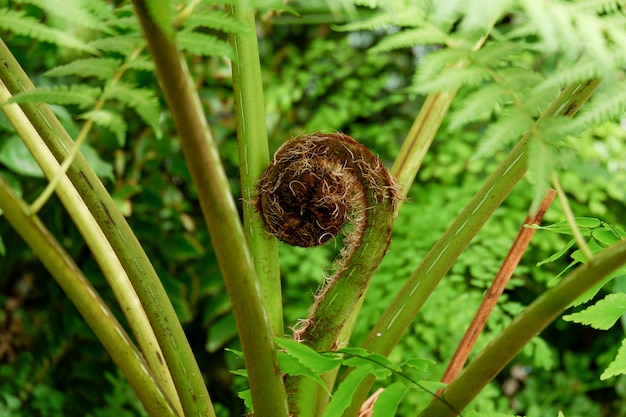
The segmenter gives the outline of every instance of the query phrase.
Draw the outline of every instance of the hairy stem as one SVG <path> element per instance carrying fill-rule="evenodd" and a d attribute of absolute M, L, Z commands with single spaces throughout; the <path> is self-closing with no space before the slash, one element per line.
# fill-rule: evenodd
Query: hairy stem
<path fill-rule="evenodd" d="M 191 414 L 198 415 L 214 416 L 207 390 L 186 337 L 172 305 L 154 268 L 132 230 L 102 183 L 80 151 L 66 173 L 101 228 L 127 273 L 153 327 L 185 410 L 192 409 Z M 19 106 L 60 164 L 67 158 L 75 144 L 49 107 L 44 104 L 23 103 Z M 0 40 L 0 77 L 11 94 L 35 89 L 34 85 L 4 43 Z M 159 360 L 157 351 L 150 353 Z"/>
<path fill-rule="evenodd" d="M 121 370 L 150 415 L 157 416 L 178 416 L 172 406 L 167 400 L 153 374 L 125 331 L 71 258 L 36 215 L 30 212 L 28 205 L 17 196 L 6 181 L 0 176 L 0 208 L 6 218 L 30 247 L 62 288 L 100 340 L 111 357 Z"/>
<path fill-rule="evenodd" d="M 626 241 L 622 241 L 597 255 L 588 263 L 579 267 L 557 285 L 544 293 L 506 327 L 462 372 L 455 381 L 445 388 L 442 395 L 448 403 L 458 410 L 464 409 L 469 403 L 504 367 L 529 341 L 543 330 L 580 296 L 622 265 L 626 264 Z M 435 400 L 419 416 L 424 417 L 451 417 L 457 415 L 447 405 Z"/>
<path fill-rule="evenodd" d="M 241 342 L 247 369 L 255 415 L 262 417 L 286 417 L 288 413 L 285 389 L 279 367 L 272 331 L 262 298 L 251 255 L 245 240 L 242 227 L 230 188 L 213 139 L 205 119 L 200 101 L 184 59 L 171 38 L 153 21 L 144 1 L 136 0 L 134 2 L 150 52 L 155 63 L 158 78 L 179 134 L 180 143 L 192 178 L 197 189 L 201 208 L 210 233 L 226 289 L 229 295 Z"/>
<path fill-rule="evenodd" d="M 277 152 L 272 163 L 261 179 L 256 205 L 269 231 L 288 243 L 306 247 L 321 244 L 335 237 L 341 229 L 349 231 L 344 241 L 344 248 L 336 264 L 337 272 L 325 281 L 317 295 L 312 309 L 294 336 L 318 352 L 336 349 L 339 335 L 367 289 L 371 278 L 387 249 L 395 214 L 396 192 L 395 182 L 377 158 L 352 138 L 339 133 L 314 133 L 288 140 Z M 290 411 L 297 416 L 313 415 L 315 411 L 316 388 L 311 389 L 307 380 L 299 377 L 288 377 L 286 382 L 289 395 Z"/>
<path fill-rule="evenodd" d="M 278 243 L 276 238 L 265 232 L 261 221 L 252 204 L 258 179 L 269 164 L 269 153 L 264 102 L 258 46 L 253 8 L 243 5 L 232 5 L 229 12 L 247 28 L 246 33 L 231 34 L 231 42 L 234 47 L 237 59 L 232 63 L 235 109 L 237 116 L 237 131 L 243 207 L 244 233 L 254 260 L 255 269 L 258 277 L 266 309 L 275 335 L 283 336 L 283 321 L 280 273 L 278 259 Z"/>
<path fill-rule="evenodd" d="M 484 224 L 523 176 L 527 169 L 526 150 L 529 134 L 526 134 L 503 161 L 434 245 L 410 277 L 368 335 L 362 347 L 369 351 L 387 356 L 400 339 L 431 293 L 452 266 L 458 257 Z M 566 87 L 546 110 L 541 117 L 573 116 L 593 93 L 599 84 L 599 80 L 591 80 Z M 344 413 L 344 417 L 357 415 L 360 405 L 364 401 L 373 382 L 373 378 L 367 378 L 360 385 L 349 409 Z"/>

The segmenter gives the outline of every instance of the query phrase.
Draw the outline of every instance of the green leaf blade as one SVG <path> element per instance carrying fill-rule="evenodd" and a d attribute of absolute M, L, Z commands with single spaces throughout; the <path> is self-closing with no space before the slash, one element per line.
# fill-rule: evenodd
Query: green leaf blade
<path fill-rule="evenodd" d="M 384 389 L 378 397 L 374 405 L 373 412 L 373 417 L 384 417 L 392 415 L 395 415 L 397 409 L 403 398 L 409 390 L 402 382 L 395 382 Z"/>
<path fill-rule="evenodd" d="M 613 362 L 611 362 L 605 371 L 601 374 L 600 379 L 605 380 L 614 376 L 626 374 L 626 339 L 624 339 Z"/>
<path fill-rule="evenodd" d="M 60 46 L 92 53 L 96 53 L 95 49 L 71 34 L 60 30 L 42 25 L 39 20 L 27 15 L 23 10 L 13 10 L 5 8 L 0 8 L 0 29 L 8 31 L 44 42 L 54 44 Z"/>
<path fill-rule="evenodd" d="M 59 77 L 72 75 L 82 78 L 95 77 L 103 80 L 107 80 L 111 78 L 115 72 L 120 67 L 121 63 L 120 59 L 108 58 L 88 58 L 86 59 L 80 59 L 64 65 L 58 66 L 47 71 L 43 75 L 47 77 Z"/>
<path fill-rule="evenodd" d="M 567 315 L 563 317 L 564 320 L 588 325 L 596 329 L 602 330 L 606 330 L 613 326 L 622 315 L 626 313 L 626 293 L 610 294 L 595 304 L 580 312 Z"/>
<path fill-rule="evenodd" d="M 50 104 L 71 105 L 76 105 L 81 108 L 87 108 L 93 106 L 97 98 L 101 92 L 100 88 L 96 87 L 92 87 L 85 85 L 61 85 L 49 87 L 39 88 L 34 90 L 15 94 L 9 101 L 11 103 L 40 103 L 42 102 Z"/>
<path fill-rule="evenodd" d="M 158 100 L 153 91 L 148 89 L 137 88 L 130 84 L 120 82 L 108 87 L 104 91 L 102 95 L 103 99 L 114 99 L 133 108 L 143 121 L 153 129 L 157 138 L 162 138 L 162 130 L 159 124 L 159 116 L 160 108 Z"/>

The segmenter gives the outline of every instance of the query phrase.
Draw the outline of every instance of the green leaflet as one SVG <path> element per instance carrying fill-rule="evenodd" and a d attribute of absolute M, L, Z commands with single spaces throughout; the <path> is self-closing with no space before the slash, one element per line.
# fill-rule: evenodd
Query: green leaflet
<path fill-rule="evenodd" d="M 596 329 L 606 330 L 613 326 L 622 315 L 626 313 L 626 293 L 614 293 L 607 296 L 593 305 L 580 312 L 575 313 L 563 316 L 564 320 L 588 325 Z"/>
<path fill-rule="evenodd" d="M 73 61 L 71 63 L 55 67 L 42 74 L 48 77 L 59 77 L 71 75 L 77 76 L 81 78 L 94 77 L 105 80 L 110 79 L 121 64 L 120 59 L 110 58 L 86 58 Z"/>
<path fill-rule="evenodd" d="M 94 53 L 95 49 L 79 39 L 64 31 L 42 25 L 39 20 L 27 15 L 23 10 L 15 10 L 4 8 L 0 8 L 0 29 L 36 39 L 40 41 L 50 43 L 69 48 Z"/>
<path fill-rule="evenodd" d="M 386 387 L 378 397 L 374 405 L 373 413 L 373 417 L 385 417 L 395 415 L 397 409 L 401 401 L 409 390 L 402 382 L 396 382 Z"/>
<path fill-rule="evenodd" d="M 181 31 L 177 37 L 177 43 L 182 50 L 190 52 L 196 55 L 205 56 L 222 56 L 234 59 L 235 55 L 231 46 L 226 42 L 214 36 L 196 32 Z"/>
<path fill-rule="evenodd" d="M 20 93 L 13 95 L 9 102 L 22 103 L 31 102 L 29 103 L 43 102 L 51 104 L 76 105 L 83 109 L 93 106 L 101 91 L 99 87 L 92 87 L 85 85 L 58 85 L 58 86 L 38 88 L 34 90 Z"/>
<path fill-rule="evenodd" d="M 109 100 L 113 99 L 132 107 L 135 111 L 146 123 L 152 127 L 158 139 L 162 136 L 162 131 L 159 124 L 160 105 L 153 91 L 148 89 L 136 88 L 131 84 L 123 82 L 119 82 L 109 86 L 104 91 L 101 99 Z"/>
<path fill-rule="evenodd" d="M 626 374 L 626 339 L 624 339 L 620 348 L 619 349 L 615 359 L 600 376 L 601 380 L 605 380 L 613 376 L 621 375 L 622 374 Z"/>

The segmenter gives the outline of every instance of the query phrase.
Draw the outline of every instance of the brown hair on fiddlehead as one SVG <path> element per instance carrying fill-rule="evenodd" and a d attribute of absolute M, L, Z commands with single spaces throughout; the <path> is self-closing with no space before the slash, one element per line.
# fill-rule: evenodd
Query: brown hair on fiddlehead
<path fill-rule="evenodd" d="M 363 191 L 357 174 L 336 150 L 339 149 L 357 164 L 361 163 L 361 155 L 356 155 L 348 148 L 356 146 L 369 154 L 368 150 L 349 136 L 339 133 L 315 133 L 291 139 L 284 143 L 275 154 L 272 162 L 259 181 L 255 206 L 266 226 L 268 232 L 285 242 L 296 246 L 309 247 L 323 244 L 337 235 L 346 223 L 359 224 L 359 211 L 367 208 L 354 209 L 364 201 Z"/>

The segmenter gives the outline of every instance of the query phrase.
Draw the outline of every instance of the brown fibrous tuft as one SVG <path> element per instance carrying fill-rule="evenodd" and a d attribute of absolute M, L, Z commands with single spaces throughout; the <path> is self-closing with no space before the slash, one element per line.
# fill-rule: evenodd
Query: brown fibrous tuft
<path fill-rule="evenodd" d="M 349 138 L 340 134 L 319 134 L 299 137 L 286 141 L 276 153 L 272 162 L 260 179 L 254 204 L 265 224 L 268 232 L 289 244 L 304 247 L 309 247 L 323 244 L 336 236 L 349 219 L 355 201 L 362 200 L 357 194 L 362 192 L 356 183 L 357 179 L 352 170 L 332 152 L 328 144 L 329 136 L 336 135 L 342 138 Z"/>

